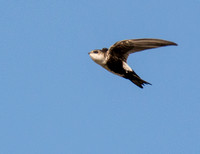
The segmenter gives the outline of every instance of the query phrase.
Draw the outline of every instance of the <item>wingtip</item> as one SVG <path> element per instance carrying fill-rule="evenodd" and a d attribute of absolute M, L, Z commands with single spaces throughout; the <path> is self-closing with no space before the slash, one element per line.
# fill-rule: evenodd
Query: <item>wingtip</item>
<path fill-rule="evenodd" d="M 167 43 L 165 44 L 171 45 L 178 46 L 178 44 L 172 41 L 162 40 L 165 42 Z"/>
<path fill-rule="evenodd" d="M 173 41 L 171 45 L 178 46 L 178 44 L 174 42 Z"/>

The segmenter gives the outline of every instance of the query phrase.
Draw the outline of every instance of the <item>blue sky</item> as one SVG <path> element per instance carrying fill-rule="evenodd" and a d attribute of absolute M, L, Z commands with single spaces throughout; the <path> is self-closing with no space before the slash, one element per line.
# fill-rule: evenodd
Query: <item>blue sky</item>
<path fill-rule="evenodd" d="M 85 1 L 69 0 L 44 0 L 40 1 L 26 0 L 1 0 L 0 11 L 0 94 L 1 98 L 0 109 L 0 154 L 113 154 L 189 154 L 195 154 L 200 153 L 200 85 L 199 81 L 200 71 L 199 59 L 200 55 L 199 47 L 200 25 L 200 0 L 170 0 L 166 1 L 156 0 L 147 1 L 143 0 L 125 0 L 121 1 L 111 0 L 89 0 Z M 157 38 L 169 40 L 178 43 L 179 47 L 172 47 L 160 48 L 132 54 L 128 60 L 129 64 L 142 79 L 152 83 L 152 87 L 147 85 L 143 90 L 137 87 L 129 81 L 112 74 L 103 69 L 92 61 L 87 53 L 92 50 L 110 46 L 117 41 L 125 39 L 134 39 L 136 38 Z"/>

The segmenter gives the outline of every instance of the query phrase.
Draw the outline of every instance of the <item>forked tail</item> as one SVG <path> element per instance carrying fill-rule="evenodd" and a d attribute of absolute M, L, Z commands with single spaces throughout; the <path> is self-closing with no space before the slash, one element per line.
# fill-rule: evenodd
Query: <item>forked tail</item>
<path fill-rule="evenodd" d="M 133 71 L 134 72 L 128 72 L 130 73 L 126 74 L 125 78 L 128 79 L 136 85 L 141 88 L 143 88 L 144 85 L 147 84 L 151 85 L 152 84 L 142 79 Z"/>
<path fill-rule="evenodd" d="M 136 77 L 132 79 L 129 79 L 129 80 L 139 87 L 142 88 L 143 88 L 144 85 L 147 84 L 151 85 L 152 84 L 146 81 L 141 79 L 141 78 Z"/>

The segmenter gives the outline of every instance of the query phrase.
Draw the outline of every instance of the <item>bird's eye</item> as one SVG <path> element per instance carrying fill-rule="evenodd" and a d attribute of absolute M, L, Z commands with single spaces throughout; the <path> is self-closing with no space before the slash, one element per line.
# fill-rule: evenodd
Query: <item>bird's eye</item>
<path fill-rule="evenodd" d="M 93 51 L 93 53 L 98 53 L 98 51 Z"/>

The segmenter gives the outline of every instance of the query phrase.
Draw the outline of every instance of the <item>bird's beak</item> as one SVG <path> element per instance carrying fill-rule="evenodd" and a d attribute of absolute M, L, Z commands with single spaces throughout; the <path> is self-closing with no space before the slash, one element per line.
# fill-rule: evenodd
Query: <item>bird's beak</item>
<path fill-rule="evenodd" d="M 87 53 L 90 55 L 90 52 Z"/>

